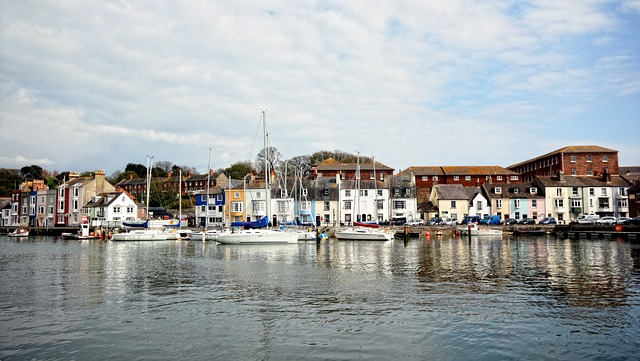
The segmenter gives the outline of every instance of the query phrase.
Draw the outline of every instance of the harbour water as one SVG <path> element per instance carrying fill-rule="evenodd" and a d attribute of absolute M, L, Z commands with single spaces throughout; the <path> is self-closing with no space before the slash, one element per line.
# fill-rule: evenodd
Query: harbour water
<path fill-rule="evenodd" d="M 53 237 L 0 238 L 0 360 L 214 360 L 634 360 L 640 351 L 640 245 L 614 240 L 564 240 L 550 237 L 475 239 L 437 237 L 381 242 L 344 241 L 302 242 L 296 245 L 236 246 L 190 241 L 136 242 L 71 241 Z"/>

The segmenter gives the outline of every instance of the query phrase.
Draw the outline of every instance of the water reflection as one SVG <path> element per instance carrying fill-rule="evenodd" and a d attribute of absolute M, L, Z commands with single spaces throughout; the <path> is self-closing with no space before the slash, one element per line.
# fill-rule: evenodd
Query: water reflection
<path fill-rule="evenodd" d="M 204 345 L 216 344 L 219 358 L 284 359 L 311 352 L 319 358 L 392 358 L 399 354 L 420 360 L 425 353 L 451 359 L 554 358 L 544 351 L 565 352 L 577 337 L 582 346 L 571 348 L 588 359 L 602 350 L 620 355 L 637 346 L 640 303 L 640 245 L 608 240 L 561 240 L 553 237 L 515 238 L 423 238 L 406 241 L 372 242 L 350 241 L 302 242 L 296 245 L 218 245 L 211 243 L 178 241 L 156 242 L 76 242 L 50 238 L 22 240 L 0 238 L 0 346 L 0 358 L 48 358 L 75 355 L 69 358 L 93 358 L 82 353 L 83 345 L 70 346 L 79 340 L 111 350 L 115 343 L 133 358 L 178 356 L 176 346 L 197 347 L 196 338 Z M 204 347 L 191 355 L 203 359 L 212 349 Z M 556 334 L 572 335 L 566 343 L 553 339 Z M 593 341 L 592 335 L 602 335 L 591 349 L 582 347 Z M 522 332 L 533 337 L 523 341 Z"/>

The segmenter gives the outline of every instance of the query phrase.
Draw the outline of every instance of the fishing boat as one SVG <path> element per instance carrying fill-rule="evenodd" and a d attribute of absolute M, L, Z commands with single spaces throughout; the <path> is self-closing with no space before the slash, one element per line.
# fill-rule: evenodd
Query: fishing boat
<path fill-rule="evenodd" d="M 461 235 L 482 236 L 502 236 L 502 231 L 498 229 L 480 228 L 475 224 L 470 224 L 464 227 L 459 227 L 458 230 Z"/>
<path fill-rule="evenodd" d="M 12 232 L 8 233 L 8 236 L 11 237 L 28 237 L 29 235 L 29 230 L 24 228 L 17 228 Z"/>
<path fill-rule="evenodd" d="M 266 155 L 267 141 L 267 134 L 265 112 L 263 109 L 262 114 L 262 121 L 264 145 L 264 150 L 265 154 L 264 159 L 266 206 L 266 215 L 257 222 L 262 226 L 260 228 L 257 224 L 242 222 L 244 229 L 234 230 L 231 232 L 218 235 L 217 242 L 223 244 L 294 244 L 298 242 L 298 237 L 297 233 L 278 230 L 267 229 L 268 225 L 268 216 L 270 213 L 270 204 L 269 171 L 269 161 Z M 255 226 L 255 228 L 250 227 Z"/>

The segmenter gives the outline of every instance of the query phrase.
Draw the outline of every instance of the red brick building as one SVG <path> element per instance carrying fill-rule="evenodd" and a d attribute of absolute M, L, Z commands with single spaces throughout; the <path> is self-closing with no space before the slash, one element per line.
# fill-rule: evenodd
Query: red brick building
<path fill-rule="evenodd" d="M 510 170 L 519 173 L 525 182 L 532 182 L 535 176 L 551 176 L 556 175 L 561 172 L 566 175 L 573 176 L 599 176 L 606 172 L 610 174 L 618 174 L 618 151 L 594 145 L 586 145 L 582 146 L 568 146 L 554 151 L 507 167 Z"/>
<path fill-rule="evenodd" d="M 329 158 L 317 164 L 310 169 L 310 178 L 315 179 L 323 177 L 334 177 L 338 174 L 341 174 L 341 179 L 355 179 L 355 175 L 357 167 L 357 163 L 343 163 L 332 158 Z M 360 168 L 361 180 L 372 179 L 386 181 L 388 177 L 393 175 L 394 169 L 378 162 L 374 163 L 361 163 Z"/>

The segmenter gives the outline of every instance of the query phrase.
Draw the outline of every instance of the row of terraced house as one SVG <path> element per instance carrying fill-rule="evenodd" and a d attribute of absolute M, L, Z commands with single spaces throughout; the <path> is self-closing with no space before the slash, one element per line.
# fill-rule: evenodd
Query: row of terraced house
<path fill-rule="evenodd" d="M 560 222 L 568 222 L 584 214 L 596 214 L 600 216 L 638 217 L 640 167 L 618 167 L 618 151 L 597 146 L 568 146 L 505 168 L 498 166 L 413 166 L 398 172 L 380 162 L 360 164 L 342 163 L 330 158 L 312 166 L 308 176 L 283 179 L 276 174 L 270 174 L 270 189 L 266 190 L 263 176 L 248 174 L 242 179 L 230 179 L 221 174 L 188 175 L 183 178 L 172 175 L 154 181 L 168 192 L 182 191 L 183 197 L 191 196 L 196 208 L 182 211 L 189 214 L 198 226 L 228 225 L 232 221 L 254 221 L 268 215 L 274 223 L 295 223 L 325 225 L 350 224 L 354 221 L 392 222 L 398 220 L 434 217 L 460 219 L 467 215 L 499 215 L 502 220 L 509 219 L 554 217 Z M 103 170 L 98 170 L 93 177 L 79 177 L 76 173 L 56 189 L 48 189 L 42 181 L 24 182 L 5 203 L 0 220 L 2 226 L 25 226 L 40 227 L 73 226 L 82 223 L 118 225 L 121 221 L 145 218 L 146 207 L 138 202 L 146 193 L 146 181 L 142 179 L 127 179 L 114 186 L 105 181 Z"/>

